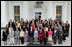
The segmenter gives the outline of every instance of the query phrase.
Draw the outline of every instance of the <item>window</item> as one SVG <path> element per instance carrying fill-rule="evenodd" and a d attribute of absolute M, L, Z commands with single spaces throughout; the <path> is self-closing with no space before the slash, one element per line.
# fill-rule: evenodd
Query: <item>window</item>
<path fill-rule="evenodd" d="M 57 21 L 60 21 L 62 16 L 62 6 L 56 6 L 56 17 Z"/>
<path fill-rule="evenodd" d="M 20 20 L 20 6 L 14 6 L 14 14 L 16 22 L 18 20 Z"/>

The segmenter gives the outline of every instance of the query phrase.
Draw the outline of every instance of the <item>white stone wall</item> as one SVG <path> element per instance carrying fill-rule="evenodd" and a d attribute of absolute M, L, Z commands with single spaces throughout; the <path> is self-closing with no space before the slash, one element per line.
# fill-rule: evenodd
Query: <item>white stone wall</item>
<path fill-rule="evenodd" d="M 69 1 L 68 4 L 68 20 L 70 24 L 70 31 L 71 29 L 71 1 Z"/>
<path fill-rule="evenodd" d="M 24 20 L 29 19 L 29 1 L 24 1 L 23 4 L 24 4 L 22 8 L 24 9 L 22 11 Z"/>
<path fill-rule="evenodd" d="M 57 5 L 61 5 L 62 7 L 62 21 L 66 22 L 68 20 L 71 26 L 71 1 L 67 2 L 69 1 L 44 1 L 44 4 L 43 4 L 41 9 L 38 9 L 34 8 L 35 4 L 36 1 L 4 1 L 2 2 L 1 0 L 1 27 L 5 27 L 5 26 L 8 22 L 10 19 L 14 20 L 14 6 L 20 6 L 20 19 L 23 18 L 26 20 L 27 19 L 31 19 L 35 18 L 35 12 L 42 12 L 42 15 L 41 16 L 43 20 L 44 18 L 47 19 L 49 19 L 51 16 L 53 20 L 54 19 L 56 18 L 56 7 Z"/>
<path fill-rule="evenodd" d="M 9 17 L 11 18 L 8 18 L 14 20 L 14 6 L 20 6 L 20 19 L 23 18 L 26 20 L 29 16 L 29 8 L 28 4 L 29 6 L 28 1 L 23 1 L 25 2 L 21 1 L 10 1 L 9 4 L 9 10 L 11 10 L 9 13 Z M 11 15 L 11 13 L 12 13 L 12 14 Z"/>
<path fill-rule="evenodd" d="M 9 19 L 12 19 L 14 22 L 14 6 L 20 6 L 20 18 L 22 18 L 23 17 L 22 12 L 22 4 L 21 3 L 23 2 L 15 1 L 9 1 L 9 11 L 10 9 L 9 14 Z"/>
<path fill-rule="evenodd" d="M 47 14 L 48 20 L 50 18 L 55 19 L 56 18 L 56 14 L 55 16 L 56 10 L 55 11 L 56 7 L 55 9 L 55 3 L 53 1 L 49 1 L 48 3 L 47 1 Z"/>
<path fill-rule="evenodd" d="M 8 7 L 7 9 L 8 5 L 6 1 L 1 1 L 1 27 L 5 27 L 8 22 Z"/>
<path fill-rule="evenodd" d="M 30 13 L 29 17 L 30 19 L 34 19 L 35 17 L 35 12 L 41 12 L 42 13 L 41 16 L 42 19 L 47 19 L 47 2 L 45 0 L 43 5 L 42 3 L 42 8 L 34 8 L 35 4 L 36 1 L 30 1 L 29 4 L 29 8 L 30 6 L 29 11 L 29 15 Z"/>
<path fill-rule="evenodd" d="M 62 14 L 63 13 L 62 17 L 63 15 L 62 19 L 64 22 L 65 24 L 68 19 L 68 8 L 67 10 L 68 4 L 67 6 L 68 2 L 65 2 L 63 8 Z"/>

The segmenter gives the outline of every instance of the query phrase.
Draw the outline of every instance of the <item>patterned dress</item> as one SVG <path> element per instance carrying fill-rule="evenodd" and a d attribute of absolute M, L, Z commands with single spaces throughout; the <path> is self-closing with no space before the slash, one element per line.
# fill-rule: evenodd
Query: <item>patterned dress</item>
<path fill-rule="evenodd" d="M 44 41 L 44 39 L 42 38 L 44 38 L 43 35 L 44 37 L 44 33 L 40 32 L 39 33 L 39 40 Z"/>
<path fill-rule="evenodd" d="M 28 33 L 27 31 L 24 35 L 24 41 L 26 41 L 27 43 L 28 39 Z"/>

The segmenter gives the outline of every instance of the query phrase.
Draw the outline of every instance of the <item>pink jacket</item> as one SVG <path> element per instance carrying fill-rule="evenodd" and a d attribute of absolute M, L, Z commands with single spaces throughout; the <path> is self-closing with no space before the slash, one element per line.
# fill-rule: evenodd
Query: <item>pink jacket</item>
<path fill-rule="evenodd" d="M 52 31 L 48 31 L 48 36 L 52 36 L 53 31 L 52 33 Z"/>

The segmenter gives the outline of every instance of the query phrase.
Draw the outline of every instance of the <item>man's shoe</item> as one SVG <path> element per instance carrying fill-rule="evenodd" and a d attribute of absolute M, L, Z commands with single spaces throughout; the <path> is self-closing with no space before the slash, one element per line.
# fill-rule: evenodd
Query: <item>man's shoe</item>
<path fill-rule="evenodd" d="M 14 44 L 13 43 L 13 45 L 14 45 Z"/>

